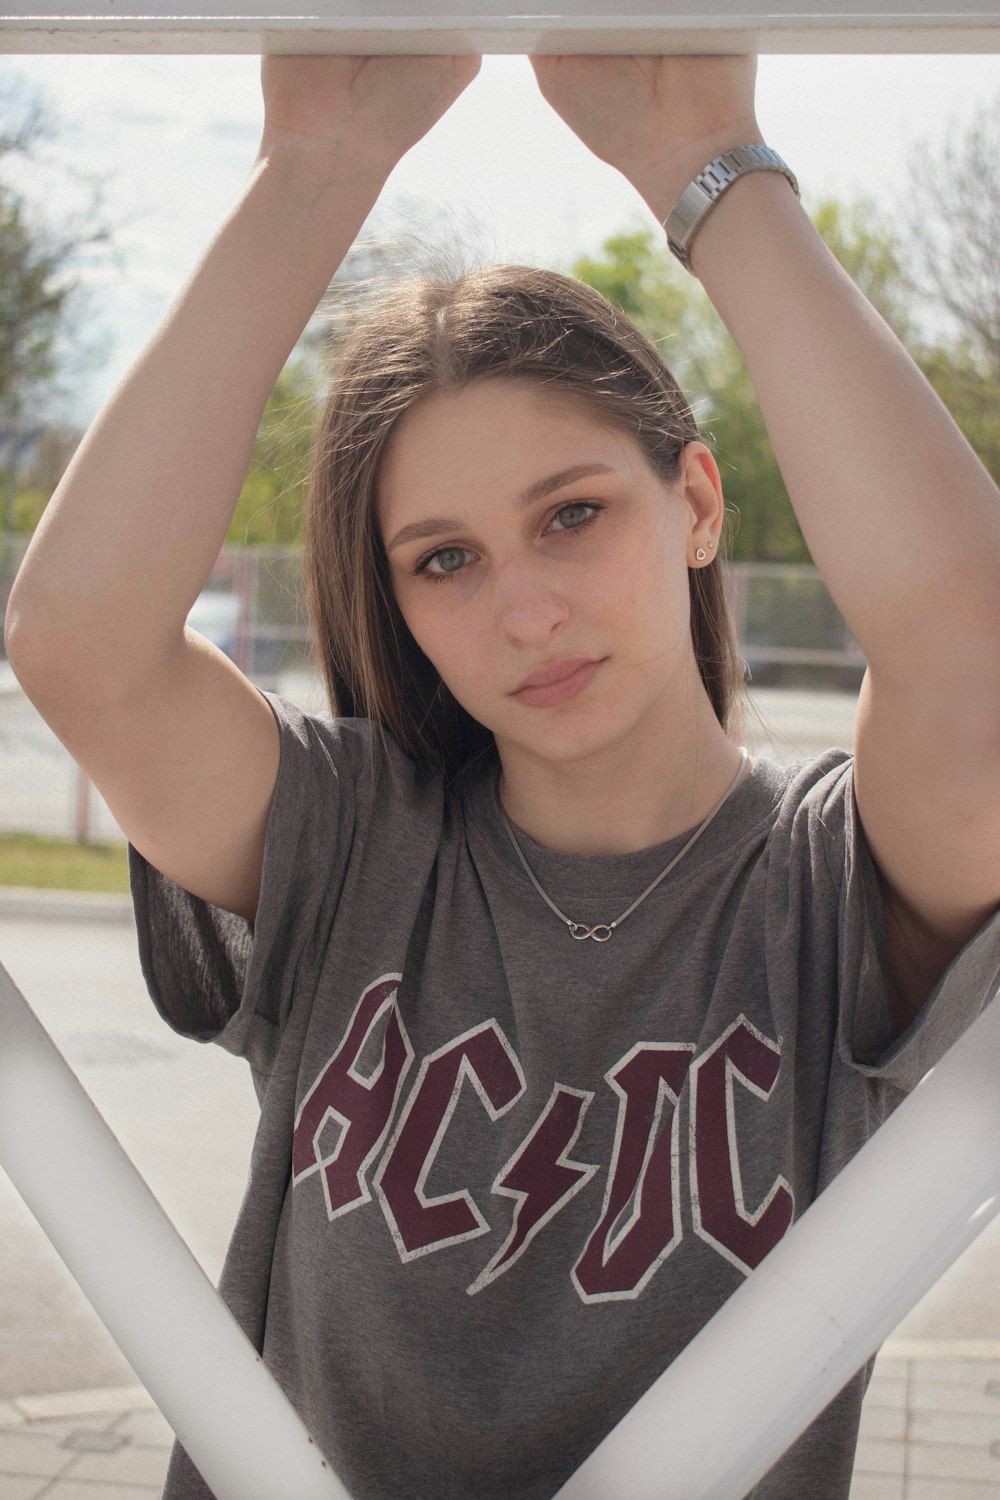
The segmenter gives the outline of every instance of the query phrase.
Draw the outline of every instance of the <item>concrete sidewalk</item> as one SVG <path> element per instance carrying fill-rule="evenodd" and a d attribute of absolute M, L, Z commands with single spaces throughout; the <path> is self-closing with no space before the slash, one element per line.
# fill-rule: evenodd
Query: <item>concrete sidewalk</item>
<path fill-rule="evenodd" d="M 989 1500 L 1000 1495 L 1000 1343 L 989 1341 L 940 1342 L 899 1340 L 886 1345 L 879 1357 L 864 1408 L 851 1500 Z M 0 1404 L 0 1495 L 5 1500 L 150 1500 L 161 1493 L 172 1439 L 171 1430 L 141 1386 L 18 1398 Z"/>
<path fill-rule="evenodd" d="M 901 1339 L 888 1341 L 879 1356 L 864 1406 L 850 1500 L 993 1500 L 1000 1495 L 1000 1341 L 974 1340 L 951 1342 Z"/>
<path fill-rule="evenodd" d="M 174 1434 L 141 1385 L 24 1397 L 0 1403 L 0 1497 L 4 1500 L 97 1500 L 150 1500 L 161 1493 Z"/>

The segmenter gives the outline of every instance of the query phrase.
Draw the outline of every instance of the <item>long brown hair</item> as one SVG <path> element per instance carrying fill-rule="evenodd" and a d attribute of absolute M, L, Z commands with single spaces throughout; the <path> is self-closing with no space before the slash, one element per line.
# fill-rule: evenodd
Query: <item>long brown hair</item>
<path fill-rule="evenodd" d="M 532 379 L 586 404 L 597 420 L 632 437 L 665 482 L 677 480 L 681 448 L 701 436 L 687 400 L 653 343 L 598 292 L 562 274 L 538 268 L 505 265 L 473 268 L 455 278 L 429 275 L 405 279 L 386 290 L 337 352 L 337 366 L 316 448 L 306 515 L 306 571 L 311 619 L 333 713 L 369 718 L 419 764 L 451 777 L 493 744 L 493 736 L 457 703 L 409 632 L 396 603 L 376 515 L 378 469 L 397 421 L 425 395 L 460 389 L 479 378 L 503 376 Z M 690 572 L 692 649 L 718 721 L 729 734 L 741 733 L 746 696 L 743 667 L 718 558 Z"/>

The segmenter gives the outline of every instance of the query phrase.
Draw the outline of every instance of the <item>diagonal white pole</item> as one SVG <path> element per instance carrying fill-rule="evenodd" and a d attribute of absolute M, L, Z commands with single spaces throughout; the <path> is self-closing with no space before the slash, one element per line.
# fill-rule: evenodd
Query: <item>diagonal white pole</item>
<path fill-rule="evenodd" d="M 1000 999 L 994 1001 L 560 1491 L 559 1500 L 741 1500 L 1000 1209 Z M 4 969 L 0 965 L 0 1160 L 220 1500 L 350 1500 L 284 1398 Z"/>
<path fill-rule="evenodd" d="M 238 1325 L 4 968 L 0 964 L 0 1162 L 219 1500 L 351 1500 L 348 1494 Z"/>
<path fill-rule="evenodd" d="M 630 1500 L 741 1500 L 1000 1209 L 1000 1001 L 999 996 L 898 1108 L 558 1493 L 558 1500 L 602 1500 L 626 1493 Z"/>

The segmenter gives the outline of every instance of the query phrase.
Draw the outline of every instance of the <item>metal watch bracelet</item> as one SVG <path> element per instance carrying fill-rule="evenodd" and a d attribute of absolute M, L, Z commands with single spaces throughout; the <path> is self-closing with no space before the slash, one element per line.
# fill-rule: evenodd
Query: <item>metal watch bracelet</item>
<path fill-rule="evenodd" d="M 715 157 L 694 179 L 682 193 L 664 223 L 670 250 L 691 274 L 690 248 L 695 236 L 708 214 L 731 183 L 741 176 L 754 171 L 779 171 L 786 177 L 799 198 L 800 194 L 796 177 L 780 155 L 770 147 L 754 144 L 732 148 Z"/>

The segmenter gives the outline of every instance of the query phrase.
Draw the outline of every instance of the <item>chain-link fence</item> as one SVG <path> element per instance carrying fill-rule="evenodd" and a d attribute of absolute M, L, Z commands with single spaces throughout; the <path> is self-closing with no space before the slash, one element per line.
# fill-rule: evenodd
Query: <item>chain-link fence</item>
<path fill-rule="evenodd" d="M 312 711 L 324 708 L 323 688 L 312 662 L 299 548 L 225 548 L 188 621 L 228 654 L 259 686 L 282 694 Z M 864 658 L 814 567 L 737 563 L 726 569 L 727 585 L 752 688 L 821 689 L 856 693 L 864 670 Z M 6 662 L 0 656 L 0 832 L 28 831 L 88 841 L 123 837 L 106 805 L 25 697 Z M 0 608 L 3 612 L 28 539 L 17 536 L 0 541 Z"/>
<path fill-rule="evenodd" d="M 726 568 L 729 597 L 744 659 L 753 685 L 822 687 L 857 692 L 865 667 L 864 656 L 814 566 L 740 562 Z"/>

